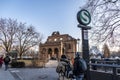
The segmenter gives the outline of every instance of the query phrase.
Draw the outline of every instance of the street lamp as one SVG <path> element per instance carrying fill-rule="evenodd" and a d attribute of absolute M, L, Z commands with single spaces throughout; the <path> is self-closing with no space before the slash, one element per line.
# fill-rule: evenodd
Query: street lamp
<path fill-rule="evenodd" d="M 77 46 L 78 44 L 77 48 L 77 52 L 79 52 L 79 43 L 80 39 L 78 37 L 77 42 Z"/>

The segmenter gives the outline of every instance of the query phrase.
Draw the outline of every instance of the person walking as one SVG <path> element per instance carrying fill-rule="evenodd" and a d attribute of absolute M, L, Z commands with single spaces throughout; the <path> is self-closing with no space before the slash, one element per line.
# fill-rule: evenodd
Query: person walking
<path fill-rule="evenodd" d="M 69 75 L 68 75 L 70 70 L 72 70 L 71 65 L 69 59 L 65 56 L 67 55 L 61 55 L 61 59 L 60 60 L 61 62 L 65 62 L 64 67 L 65 65 L 65 72 L 66 70 L 65 74 L 68 79 Z"/>
<path fill-rule="evenodd" d="M 84 78 L 84 73 L 85 73 L 87 69 L 87 65 L 84 59 L 80 58 L 80 54 L 78 53 L 76 53 L 73 66 L 73 75 L 74 75 L 76 80 L 83 80 Z"/>
<path fill-rule="evenodd" d="M 62 73 L 63 77 L 63 78 L 66 77 L 68 78 L 70 76 L 68 75 L 70 70 L 71 70 L 71 66 L 70 62 L 66 56 L 67 55 L 61 55 L 61 58 L 59 63 L 58 64 L 57 69 L 56 67 L 56 72 L 60 74 Z M 63 80 L 64 80 L 64 79 L 63 79 Z"/>
<path fill-rule="evenodd" d="M 10 62 L 10 58 L 7 54 L 5 58 L 4 58 L 5 70 L 5 72 L 8 68 L 9 62 Z"/>
<path fill-rule="evenodd" d="M 3 56 L 1 56 L 0 59 L 0 69 L 2 67 L 3 61 Z"/>

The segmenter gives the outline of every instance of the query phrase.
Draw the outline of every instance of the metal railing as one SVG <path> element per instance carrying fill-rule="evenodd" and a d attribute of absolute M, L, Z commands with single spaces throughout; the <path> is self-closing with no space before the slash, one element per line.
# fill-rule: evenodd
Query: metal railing
<path fill-rule="evenodd" d="M 91 76 L 90 74 L 91 80 L 109 80 L 107 79 L 112 80 L 120 80 L 120 65 L 116 64 L 105 64 L 104 62 L 102 63 L 92 63 L 88 64 L 90 65 L 90 72 Z M 99 76 L 98 77 L 98 75 L 99 75 Z M 102 76 L 102 77 L 101 78 L 101 76 Z M 109 77 L 109 78 L 108 79 L 108 77 Z M 111 77 L 111 78 L 110 79 L 110 77 Z"/>

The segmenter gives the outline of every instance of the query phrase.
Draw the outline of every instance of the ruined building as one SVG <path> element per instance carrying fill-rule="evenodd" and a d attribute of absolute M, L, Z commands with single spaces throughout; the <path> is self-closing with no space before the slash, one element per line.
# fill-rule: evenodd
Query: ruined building
<path fill-rule="evenodd" d="M 73 58 L 76 51 L 77 40 L 69 35 L 67 34 L 61 34 L 57 31 L 56 31 L 54 32 L 53 32 L 51 36 L 48 36 L 47 41 L 45 43 L 41 43 L 39 46 L 40 55 L 41 59 L 51 59 L 49 58 L 53 57 L 57 59 L 60 59 L 61 55 L 64 54 L 70 59 Z"/>

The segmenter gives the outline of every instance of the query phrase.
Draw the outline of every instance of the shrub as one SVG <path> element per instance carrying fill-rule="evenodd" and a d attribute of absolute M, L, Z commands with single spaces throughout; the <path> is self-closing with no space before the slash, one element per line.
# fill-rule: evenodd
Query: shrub
<path fill-rule="evenodd" d="M 25 63 L 23 62 L 12 62 L 11 65 L 12 68 L 21 68 L 25 67 Z"/>

